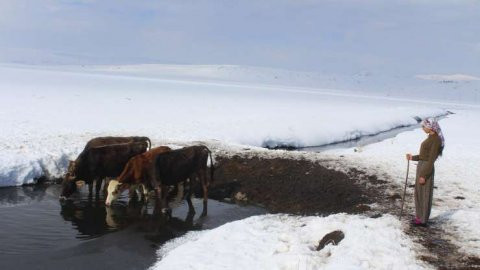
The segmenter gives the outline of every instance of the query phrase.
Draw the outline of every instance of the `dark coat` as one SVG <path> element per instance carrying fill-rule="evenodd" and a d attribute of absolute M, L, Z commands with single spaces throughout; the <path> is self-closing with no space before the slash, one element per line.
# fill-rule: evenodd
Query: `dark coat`
<path fill-rule="evenodd" d="M 85 181 L 85 183 L 91 185 L 95 179 L 100 181 L 106 177 L 116 177 L 120 174 L 130 158 L 139 154 L 143 153 L 147 150 L 148 144 L 145 140 L 141 142 L 136 142 L 108 145 L 94 147 L 90 146 L 85 148 L 75 161 L 70 163 L 68 171 L 63 182 L 62 197 L 69 197 L 76 189 L 75 182 L 81 180 Z"/>

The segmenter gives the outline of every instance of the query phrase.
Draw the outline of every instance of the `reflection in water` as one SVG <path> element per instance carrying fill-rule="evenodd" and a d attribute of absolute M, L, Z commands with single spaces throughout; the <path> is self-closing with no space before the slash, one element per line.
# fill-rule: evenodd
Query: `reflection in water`
<path fill-rule="evenodd" d="M 0 205 L 13 205 L 25 203 L 29 203 L 33 201 L 41 201 L 45 197 L 48 186 L 44 184 L 35 185 L 18 187 L 12 187 L 0 188 Z"/>
<path fill-rule="evenodd" d="M 189 211 L 186 216 L 185 220 L 176 217 L 172 217 L 167 219 L 164 215 L 160 214 L 156 214 L 152 215 L 150 220 L 147 224 L 147 228 L 148 234 L 144 237 L 149 240 L 158 244 L 162 244 L 167 241 L 174 238 L 178 237 L 184 234 L 189 231 L 196 230 L 201 230 L 203 226 L 199 223 L 194 225 L 194 220 L 195 212 Z"/>
<path fill-rule="evenodd" d="M 60 213 L 64 220 L 71 222 L 73 226 L 79 233 L 78 238 L 89 238 L 99 236 L 104 234 L 109 231 L 109 227 L 106 222 L 105 215 L 106 217 L 106 211 L 102 204 L 98 202 L 86 201 L 75 202 L 71 201 L 67 201 L 66 203 L 61 206 L 61 211 Z"/>
<path fill-rule="evenodd" d="M 177 217 L 171 217 L 167 218 L 153 202 L 147 205 L 141 203 L 119 204 L 107 207 L 103 200 L 89 198 L 85 200 L 72 201 L 70 200 L 61 205 L 61 209 L 60 214 L 65 221 L 69 221 L 78 232 L 77 238 L 82 239 L 89 239 L 101 236 L 107 233 L 123 229 L 129 226 L 135 226 L 135 230 L 145 233 L 146 238 L 156 243 L 163 242 L 181 235 L 191 230 L 200 230 L 202 225 L 193 223 L 195 212 L 188 212 L 184 220 Z"/>

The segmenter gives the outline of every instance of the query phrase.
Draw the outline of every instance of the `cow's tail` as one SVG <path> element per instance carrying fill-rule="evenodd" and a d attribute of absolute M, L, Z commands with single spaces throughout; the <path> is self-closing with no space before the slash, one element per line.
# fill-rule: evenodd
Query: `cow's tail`
<path fill-rule="evenodd" d="M 148 143 L 148 150 L 151 150 L 151 145 L 152 147 L 151 140 L 147 137 L 145 137 L 145 138 Z"/>
<path fill-rule="evenodd" d="M 211 165 L 210 170 L 211 177 L 210 180 L 212 184 L 214 181 L 214 169 L 215 171 L 213 160 L 211 151 L 207 148 L 210 159 L 210 167 Z"/>

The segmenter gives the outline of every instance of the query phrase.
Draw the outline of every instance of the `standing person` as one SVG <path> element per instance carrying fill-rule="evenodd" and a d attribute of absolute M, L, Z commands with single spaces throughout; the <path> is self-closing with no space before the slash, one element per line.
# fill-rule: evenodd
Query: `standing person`
<path fill-rule="evenodd" d="M 436 119 L 432 118 L 428 118 L 423 120 L 421 124 L 424 132 L 428 134 L 428 137 L 422 142 L 419 155 L 406 154 L 407 160 L 418 161 L 416 176 L 414 197 L 415 197 L 416 218 L 412 221 L 414 226 L 426 226 L 430 215 L 432 203 L 434 180 L 434 164 L 438 156 L 441 156 L 444 148 L 445 142 L 442 131 Z"/>

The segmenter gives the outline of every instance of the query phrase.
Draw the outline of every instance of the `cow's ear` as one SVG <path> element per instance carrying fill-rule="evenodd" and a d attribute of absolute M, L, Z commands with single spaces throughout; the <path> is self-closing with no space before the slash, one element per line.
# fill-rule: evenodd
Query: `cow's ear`
<path fill-rule="evenodd" d="M 81 181 L 78 181 L 76 182 L 77 188 L 81 188 L 85 185 L 85 181 L 79 180 Z"/>

